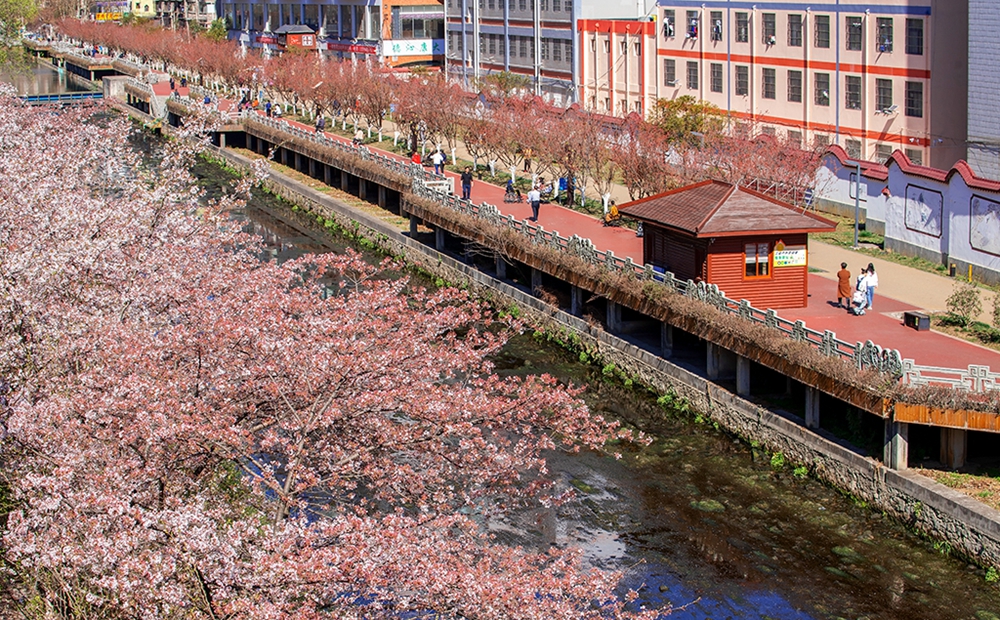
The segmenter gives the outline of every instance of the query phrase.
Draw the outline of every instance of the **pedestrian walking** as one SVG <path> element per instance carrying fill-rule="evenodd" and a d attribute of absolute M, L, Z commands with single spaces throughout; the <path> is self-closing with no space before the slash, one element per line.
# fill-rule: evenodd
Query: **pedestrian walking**
<path fill-rule="evenodd" d="M 878 278 L 873 263 L 869 263 L 867 269 L 867 276 L 866 280 L 867 286 L 866 294 L 867 298 L 867 310 L 873 310 L 873 301 L 874 291 L 878 286 Z"/>
<path fill-rule="evenodd" d="M 432 154 L 431 161 L 434 167 L 435 174 L 442 174 L 444 166 L 445 158 L 444 153 L 439 149 Z"/>
<path fill-rule="evenodd" d="M 325 118 L 321 115 L 317 117 L 315 130 L 318 135 L 324 132 L 325 126 Z"/>
<path fill-rule="evenodd" d="M 471 191 L 473 179 L 473 175 L 470 167 L 466 166 L 460 177 L 462 188 L 462 199 L 467 200 L 471 200 Z"/>
<path fill-rule="evenodd" d="M 169 85 L 171 92 L 175 90 L 176 83 L 175 85 L 175 79 L 172 77 L 170 77 L 169 81 Z"/>
<path fill-rule="evenodd" d="M 532 216 L 528 219 L 534 222 L 538 222 L 539 211 L 541 199 L 541 193 L 536 185 L 527 193 L 527 199 L 531 206 L 532 212 Z"/>
<path fill-rule="evenodd" d="M 837 272 L 838 284 L 838 306 L 850 310 L 851 306 L 851 299 L 852 293 L 851 288 L 851 272 L 848 270 L 846 262 L 841 262 L 841 270 Z"/>
<path fill-rule="evenodd" d="M 269 100 L 265 104 L 265 113 L 267 117 L 272 117 L 272 104 Z"/>
<path fill-rule="evenodd" d="M 532 150 L 529 148 L 525 148 L 523 152 L 523 172 L 529 173 L 531 172 L 532 154 Z"/>
<path fill-rule="evenodd" d="M 859 316 L 865 314 L 867 306 L 868 274 L 867 268 L 862 268 L 857 278 L 856 284 L 852 299 L 854 308 L 853 307 L 854 314 Z"/>
<path fill-rule="evenodd" d="M 187 78 L 183 76 L 182 75 L 181 82 L 181 87 L 187 87 Z"/>
<path fill-rule="evenodd" d="M 354 134 L 353 143 L 356 146 L 360 146 L 364 139 L 364 133 L 362 129 L 358 128 Z"/>

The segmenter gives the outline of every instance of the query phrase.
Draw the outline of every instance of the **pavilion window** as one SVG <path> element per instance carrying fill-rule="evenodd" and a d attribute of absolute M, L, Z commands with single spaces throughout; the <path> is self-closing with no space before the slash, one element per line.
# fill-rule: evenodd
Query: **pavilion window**
<path fill-rule="evenodd" d="M 745 277 L 749 278 L 756 277 L 765 277 L 769 275 L 769 255 L 770 243 L 747 243 L 745 246 Z"/>

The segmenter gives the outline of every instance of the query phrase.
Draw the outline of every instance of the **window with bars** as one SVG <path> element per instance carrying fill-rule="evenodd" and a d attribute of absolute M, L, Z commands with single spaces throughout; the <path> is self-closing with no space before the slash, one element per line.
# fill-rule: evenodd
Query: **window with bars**
<path fill-rule="evenodd" d="M 795 148 L 802 148 L 802 132 L 797 130 L 788 130 L 787 135 L 787 140 L 789 145 Z"/>
<path fill-rule="evenodd" d="M 891 53 L 893 50 L 893 19 L 890 17 L 879 17 L 877 20 L 877 48 L 880 53 Z"/>
<path fill-rule="evenodd" d="M 723 93 L 723 65 L 720 63 L 711 63 L 711 91 L 717 93 Z"/>
<path fill-rule="evenodd" d="M 830 15 L 816 15 L 814 23 L 815 37 L 815 47 L 820 48 L 830 48 Z"/>
<path fill-rule="evenodd" d="M 488 0 L 488 7 L 490 10 L 494 10 L 495 8 L 495 0 Z"/>
<path fill-rule="evenodd" d="M 498 53 L 501 58 L 504 58 L 506 54 L 506 40 L 503 35 L 498 35 Z"/>
<path fill-rule="evenodd" d="M 845 16 L 846 26 L 846 49 L 849 51 L 860 51 L 862 48 L 862 17 L 858 16 Z"/>
<path fill-rule="evenodd" d="M 793 102 L 802 103 L 802 86 L 803 74 L 801 70 L 788 70 L 787 77 L 788 82 L 787 87 L 787 97 L 789 102 Z"/>
<path fill-rule="evenodd" d="M 564 41 L 564 55 L 567 61 L 572 61 L 573 57 L 573 42 L 568 40 Z"/>
<path fill-rule="evenodd" d="M 924 21 L 920 18 L 908 18 L 906 21 L 906 53 L 912 55 L 922 55 L 924 44 Z"/>
<path fill-rule="evenodd" d="M 527 10 L 527 0 L 519 0 L 519 8 L 522 12 Z"/>
<path fill-rule="evenodd" d="M 666 86 L 674 86 L 677 84 L 676 73 L 676 63 L 674 59 L 664 59 L 663 63 L 664 77 L 664 82 Z"/>
<path fill-rule="evenodd" d="M 561 12 L 561 0 L 552 0 L 552 11 L 555 12 Z"/>
<path fill-rule="evenodd" d="M 552 60 L 556 62 L 562 62 L 562 45 L 560 41 L 555 41 L 552 46 Z"/>
<path fill-rule="evenodd" d="M 736 12 L 736 41 L 745 43 L 749 41 L 749 14 L 745 12 Z"/>
<path fill-rule="evenodd" d="M 918 149 L 914 149 L 906 148 L 905 153 L 912 163 L 918 165 L 922 165 L 923 163 L 922 151 Z"/>
<path fill-rule="evenodd" d="M 892 145 L 886 144 L 876 144 L 876 161 L 884 164 L 888 160 L 891 155 L 893 151 Z"/>
<path fill-rule="evenodd" d="M 749 278 L 768 277 L 770 270 L 770 243 L 747 243 L 745 246 L 745 277 Z"/>
<path fill-rule="evenodd" d="M 876 109 L 883 112 L 888 110 L 893 104 L 893 89 L 892 80 L 886 79 L 876 79 Z"/>
<path fill-rule="evenodd" d="M 548 1 L 546 0 L 540 0 L 540 11 L 547 11 L 548 9 Z"/>
<path fill-rule="evenodd" d="M 527 37 L 518 37 L 519 51 L 519 58 L 528 58 L 527 47 Z"/>
<path fill-rule="evenodd" d="M 762 71 L 762 98 L 767 99 L 776 99 L 776 70 L 772 68 L 764 68 Z"/>
<path fill-rule="evenodd" d="M 740 96 L 745 96 L 749 95 L 749 67 L 744 65 L 736 65 L 736 94 Z"/>
<path fill-rule="evenodd" d="M 675 27 L 676 25 L 675 10 L 664 10 L 663 29 L 663 34 L 665 38 L 671 38 L 675 36 Z"/>
<path fill-rule="evenodd" d="M 496 35 L 491 34 L 488 35 L 488 39 L 489 55 L 496 55 Z"/>
<path fill-rule="evenodd" d="M 776 128 L 772 126 L 763 126 L 761 129 L 761 134 L 764 135 L 772 136 L 772 137 L 776 136 Z"/>
<path fill-rule="evenodd" d="M 814 78 L 815 96 L 814 100 L 816 105 L 821 106 L 829 106 L 830 100 L 830 73 L 815 73 Z"/>
<path fill-rule="evenodd" d="M 803 28 L 802 14 L 790 14 L 788 17 L 788 45 L 792 47 L 801 47 L 803 44 L 802 40 Z"/>
<path fill-rule="evenodd" d="M 542 40 L 540 46 L 540 50 L 541 60 L 549 60 L 549 50 L 550 46 L 548 40 Z"/>
<path fill-rule="evenodd" d="M 762 40 L 767 45 L 774 45 L 776 41 L 776 15 L 773 13 L 762 13 Z"/>
<path fill-rule="evenodd" d="M 723 35 L 723 15 L 721 11 L 713 11 L 710 16 L 711 22 L 711 41 L 722 41 Z"/>
<path fill-rule="evenodd" d="M 830 139 L 829 135 L 823 134 L 815 134 L 813 138 L 813 143 L 815 148 L 821 149 L 827 147 L 830 143 Z"/>
<path fill-rule="evenodd" d="M 854 139 L 847 139 L 845 142 L 845 150 L 849 158 L 854 159 L 861 159 L 861 141 Z M 850 185 L 853 187 L 853 183 Z"/>
<path fill-rule="evenodd" d="M 687 87 L 690 89 L 696 89 L 699 87 L 698 80 L 698 62 L 690 61 L 687 64 Z"/>
<path fill-rule="evenodd" d="M 906 94 L 905 111 L 906 116 L 919 118 L 923 118 L 923 92 L 924 90 L 922 82 L 906 82 L 905 85 Z"/>
<path fill-rule="evenodd" d="M 861 109 L 861 77 L 857 76 L 845 76 L 845 109 Z"/>
<path fill-rule="evenodd" d="M 698 11 L 689 11 L 685 14 L 687 15 L 686 34 L 686 38 L 697 38 L 699 34 Z"/>

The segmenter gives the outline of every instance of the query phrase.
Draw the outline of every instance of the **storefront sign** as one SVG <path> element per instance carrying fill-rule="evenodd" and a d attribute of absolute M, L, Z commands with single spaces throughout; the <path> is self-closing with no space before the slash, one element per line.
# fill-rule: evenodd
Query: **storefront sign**
<path fill-rule="evenodd" d="M 376 44 L 349 43 L 331 42 L 327 42 L 327 49 L 333 51 L 366 54 L 377 54 L 378 48 Z"/>
<path fill-rule="evenodd" d="M 278 38 L 276 37 L 264 35 L 259 35 L 255 37 L 257 42 L 263 44 L 278 44 Z"/>
<path fill-rule="evenodd" d="M 438 55 L 444 54 L 444 39 L 410 39 L 408 40 L 388 40 L 383 42 L 384 55 L 396 57 L 405 56 L 415 56 Z"/>
<path fill-rule="evenodd" d="M 807 249 L 802 246 L 788 246 L 781 250 L 775 249 L 773 256 L 773 264 L 775 268 L 782 267 L 798 267 L 807 265 Z"/>

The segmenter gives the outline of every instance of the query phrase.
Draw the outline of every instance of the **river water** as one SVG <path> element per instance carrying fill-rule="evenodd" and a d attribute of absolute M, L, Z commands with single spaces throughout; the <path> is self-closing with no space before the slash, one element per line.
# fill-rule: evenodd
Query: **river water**
<path fill-rule="evenodd" d="M 670 617 L 682 619 L 851 619 L 1000 620 L 1000 588 L 985 581 L 984 571 L 948 555 L 946 546 L 923 540 L 891 520 L 812 479 L 798 477 L 790 465 L 778 466 L 773 457 L 736 440 L 689 413 L 667 412 L 645 391 L 629 388 L 557 346 L 526 334 L 513 337 L 494 363 L 502 375 L 549 373 L 565 382 L 587 387 L 584 397 L 595 412 L 631 423 L 654 435 L 656 441 L 642 449 L 622 445 L 622 460 L 592 454 L 549 454 L 550 470 L 562 487 L 576 489 L 580 498 L 563 506 L 518 514 L 491 526 L 501 539 L 532 546 L 580 546 L 591 565 L 626 570 L 626 586 L 640 589 L 639 605 L 680 607 Z M 267 194 L 257 193 L 247 206 L 231 216 L 265 239 L 270 256 L 280 260 L 307 252 L 338 251 L 351 246 Z M 195 170 L 208 194 L 217 195 L 232 183 L 227 173 L 216 165 L 199 164 Z"/>
<path fill-rule="evenodd" d="M 85 89 L 69 81 L 65 70 L 57 70 L 49 64 L 15 56 L 11 63 L 6 66 L 0 66 L 0 80 L 14 85 L 20 95 L 53 94 L 84 91 Z"/>

